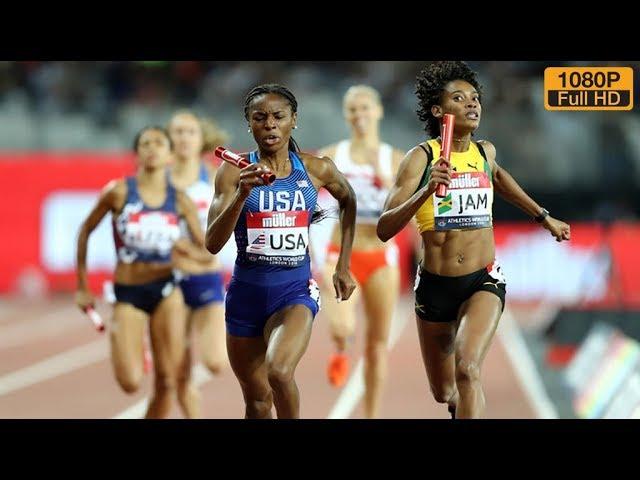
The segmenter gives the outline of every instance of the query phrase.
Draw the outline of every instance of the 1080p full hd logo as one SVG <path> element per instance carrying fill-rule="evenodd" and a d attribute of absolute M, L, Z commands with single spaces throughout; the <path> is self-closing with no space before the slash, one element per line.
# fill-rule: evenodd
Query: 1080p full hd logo
<path fill-rule="evenodd" d="M 629 67 L 547 67 L 544 73 L 544 84 L 545 106 L 546 110 L 574 110 L 578 111 L 601 110 L 633 110 L 633 69 Z"/>

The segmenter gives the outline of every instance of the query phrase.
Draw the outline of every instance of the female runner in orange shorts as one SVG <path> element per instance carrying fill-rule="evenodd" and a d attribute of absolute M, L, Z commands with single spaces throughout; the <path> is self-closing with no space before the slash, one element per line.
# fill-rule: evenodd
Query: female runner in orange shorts
<path fill-rule="evenodd" d="M 395 244 L 386 245 L 376 237 L 376 223 L 381 213 L 388 191 L 404 153 L 380 140 L 379 124 L 384 114 L 379 93 L 370 86 L 357 85 L 349 88 L 344 97 L 343 108 L 345 119 L 351 130 L 351 138 L 322 149 L 318 155 L 333 158 L 337 167 L 350 182 L 357 196 L 357 208 L 356 229 L 351 260 L 351 272 L 359 287 L 349 302 L 337 303 L 328 289 L 332 285 L 331 276 L 334 271 L 339 252 L 340 232 L 336 225 L 332 235 L 324 271 L 324 308 L 330 321 L 331 334 L 338 352 L 330 359 L 328 373 L 330 382 L 337 387 L 345 382 L 348 371 L 348 358 L 345 352 L 349 340 L 354 335 L 356 302 L 361 293 L 366 314 L 364 367 L 365 387 L 364 408 L 367 419 L 379 417 L 380 404 L 387 367 L 387 345 L 391 323 L 399 292 L 398 250 Z"/>

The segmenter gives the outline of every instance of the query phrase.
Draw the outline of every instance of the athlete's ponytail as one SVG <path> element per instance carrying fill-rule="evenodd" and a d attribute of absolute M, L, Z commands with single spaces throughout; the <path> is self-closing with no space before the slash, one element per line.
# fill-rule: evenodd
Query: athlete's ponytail
<path fill-rule="evenodd" d="M 288 150 L 296 153 L 300 152 L 300 149 L 297 143 L 294 139 L 293 137 L 290 137 L 288 146 Z"/>
<path fill-rule="evenodd" d="M 326 218 L 334 217 L 332 218 L 339 218 L 339 216 L 332 217 L 331 213 L 336 212 L 335 208 L 328 208 L 326 209 L 321 207 L 316 204 L 314 211 L 311 218 L 311 224 L 319 223 Z"/>

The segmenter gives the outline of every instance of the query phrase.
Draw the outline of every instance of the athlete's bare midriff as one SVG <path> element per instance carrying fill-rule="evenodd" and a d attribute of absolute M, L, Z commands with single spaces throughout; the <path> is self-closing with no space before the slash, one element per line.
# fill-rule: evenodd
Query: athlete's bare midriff
<path fill-rule="evenodd" d="M 452 230 L 444 232 L 436 231 L 426 231 L 421 234 L 424 250 L 422 265 L 429 273 L 445 276 L 462 276 L 477 271 L 492 263 L 495 257 L 495 245 L 492 227 L 472 230 Z"/>
<path fill-rule="evenodd" d="M 129 264 L 118 261 L 115 271 L 114 276 L 115 283 L 126 285 L 139 285 L 165 279 L 171 276 L 172 271 L 171 264 L 155 262 L 134 262 Z"/>
<path fill-rule="evenodd" d="M 207 272 L 216 272 L 222 269 L 222 266 L 220 261 L 217 256 L 213 256 L 212 260 L 211 261 L 207 263 L 206 268 L 207 268 Z"/>
<path fill-rule="evenodd" d="M 359 251 L 384 250 L 388 246 L 378 238 L 376 231 L 376 224 L 356 224 L 354 240 L 352 249 Z M 341 242 L 339 223 L 333 230 L 331 241 L 332 245 L 340 246 Z"/>

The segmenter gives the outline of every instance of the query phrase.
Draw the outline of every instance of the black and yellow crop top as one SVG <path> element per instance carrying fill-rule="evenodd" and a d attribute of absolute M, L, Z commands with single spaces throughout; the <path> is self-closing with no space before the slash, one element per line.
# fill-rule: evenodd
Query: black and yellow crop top
<path fill-rule="evenodd" d="M 493 184 L 492 173 L 484 151 L 479 143 L 471 142 L 469 148 L 466 152 L 451 152 L 452 178 L 445 197 L 439 198 L 432 194 L 419 209 L 415 215 L 420 233 L 427 231 L 441 231 L 475 229 L 492 227 Z M 432 165 L 440 156 L 440 144 L 438 139 L 428 140 L 426 149 L 429 160 L 422 177 L 418 189 L 426 185 Z"/>

